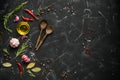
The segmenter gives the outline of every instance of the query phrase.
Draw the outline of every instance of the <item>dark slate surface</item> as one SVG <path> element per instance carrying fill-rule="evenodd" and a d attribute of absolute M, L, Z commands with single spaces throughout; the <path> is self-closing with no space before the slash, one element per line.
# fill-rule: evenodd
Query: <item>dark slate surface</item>
<path fill-rule="evenodd" d="M 42 8 L 52 4 L 54 5 L 49 8 L 55 10 L 53 11 L 48 12 L 50 11 L 45 10 L 45 15 L 39 17 L 39 21 L 37 21 L 29 23 L 31 26 L 31 30 L 29 34 L 28 33 L 29 40 L 28 38 L 29 43 L 32 47 L 33 48 L 27 50 L 26 52 L 30 57 L 32 61 L 36 61 L 37 65 L 35 66 L 40 66 L 43 70 L 39 73 L 35 74 L 37 78 L 33 78 L 27 75 L 26 70 L 24 67 L 23 79 L 24 80 L 119 80 L 120 72 L 119 66 L 120 64 L 119 60 L 120 56 L 120 50 L 119 48 L 120 44 L 119 33 L 120 27 L 119 29 L 120 22 L 119 17 L 120 17 L 118 0 L 28 0 L 29 2 L 21 11 L 15 14 L 20 15 L 29 16 L 24 12 L 24 8 L 28 8 L 34 11 L 35 14 L 38 14 L 37 8 L 38 8 L 40 4 Z M 4 28 L 3 27 L 3 15 L 4 15 L 14 9 L 15 7 L 16 6 L 22 2 L 27 1 L 25 0 L 3 0 L 5 1 L 0 1 L 0 30 L 2 33 L 2 42 L 0 50 L 6 47 L 9 51 L 12 57 L 14 58 L 16 50 L 17 49 L 11 49 L 8 44 L 9 39 L 12 37 L 20 38 L 16 31 L 16 29 L 17 23 L 12 23 L 14 15 L 8 23 L 9 28 L 13 29 L 14 33 L 11 34 L 6 32 Z M 39 31 L 39 23 L 42 19 L 46 19 L 47 20 L 49 24 L 53 25 L 55 32 L 47 38 L 41 48 L 36 53 L 34 50 L 35 41 L 38 35 Z M 12 59 L 10 62 L 13 64 L 13 68 L 3 68 L 0 64 L 0 80 L 20 80 L 19 73 L 19 71 L 16 64 L 15 65 L 15 60 L 21 61 L 20 57 L 15 59 Z M 0 53 L 0 63 L 1 65 L 4 61 L 2 50 Z M 89 51 L 87 54 L 86 49 L 90 49 L 90 53 Z M 30 55 L 34 53 L 36 55 L 32 57 Z M 25 68 L 26 64 L 22 63 Z"/>

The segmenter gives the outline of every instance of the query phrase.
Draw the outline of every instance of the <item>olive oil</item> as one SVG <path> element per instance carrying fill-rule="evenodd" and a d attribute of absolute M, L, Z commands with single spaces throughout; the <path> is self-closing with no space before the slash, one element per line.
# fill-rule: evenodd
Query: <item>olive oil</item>
<path fill-rule="evenodd" d="M 28 23 L 26 22 L 20 22 L 19 24 L 18 22 L 17 31 L 20 35 L 25 35 L 29 33 L 30 29 L 30 27 Z"/>

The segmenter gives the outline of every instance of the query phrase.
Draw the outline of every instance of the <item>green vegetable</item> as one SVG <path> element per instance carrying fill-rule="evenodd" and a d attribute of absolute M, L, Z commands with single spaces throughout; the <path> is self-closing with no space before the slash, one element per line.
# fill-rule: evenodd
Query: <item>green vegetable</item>
<path fill-rule="evenodd" d="M 28 75 L 32 77 L 37 77 L 29 70 L 27 70 Z"/>
<path fill-rule="evenodd" d="M 22 44 L 18 50 L 16 54 L 16 58 L 17 57 L 22 53 L 25 51 L 28 46 L 28 43 L 26 42 Z"/>
<path fill-rule="evenodd" d="M 3 51 L 4 52 L 8 54 L 10 53 L 8 51 L 7 48 L 4 48 Z"/>
<path fill-rule="evenodd" d="M 4 21 L 3 25 L 4 23 L 4 27 L 8 32 L 12 33 L 12 30 L 7 27 L 7 23 L 9 19 L 15 12 L 19 11 L 22 7 L 28 3 L 28 1 L 24 2 L 19 5 L 13 10 L 4 16 Z"/>

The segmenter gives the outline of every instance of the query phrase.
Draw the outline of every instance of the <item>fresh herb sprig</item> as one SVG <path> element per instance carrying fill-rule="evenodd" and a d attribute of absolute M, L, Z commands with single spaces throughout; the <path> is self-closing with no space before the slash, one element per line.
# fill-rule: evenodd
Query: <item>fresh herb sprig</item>
<path fill-rule="evenodd" d="M 32 77 L 37 77 L 30 71 L 32 70 L 27 70 L 28 75 Z"/>
<path fill-rule="evenodd" d="M 4 16 L 4 24 L 3 22 L 4 27 L 8 32 L 12 33 L 12 30 L 7 27 L 7 24 L 9 19 L 15 12 L 19 11 L 22 7 L 28 3 L 28 1 L 27 1 L 25 2 L 24 2 L 19 5 L 13 10 Z"/>
<path fill-rule="evenodd" d="M 4 48 L 3 51 L 4 52 L 8 54 L 10 53 L 8 51 L 7 48 Z"/>
<path fill-rule="evenodd" d="M 17 57 L 23 53 L 24 51 L 25 53 L 26 48 L 30 47 L 29 46 L 27 42 L 26 42 L 22 44 L 18 50 L 16 54 L 16 58 Z"/>

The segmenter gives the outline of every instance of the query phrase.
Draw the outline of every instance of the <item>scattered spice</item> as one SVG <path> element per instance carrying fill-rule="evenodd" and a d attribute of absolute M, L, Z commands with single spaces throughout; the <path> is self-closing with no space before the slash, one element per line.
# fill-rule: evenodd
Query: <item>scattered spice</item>
<path fill-rule="evenodd" d="M 65 79 L 70 78 L 72 76 L 70 72 L 64 71 L 61 73 L 61 77 Z"/>
<path fill-rule="evenodd" d="M 53 3 L 43 8 L 42 9 L 41 5 L 39 6 L 37 10 L 38 10 L 38 15 L 42 15 L 42 16 L 46 13 L 43 11 L 51 12 L 51 11 L 55 12 L 57 11 L 53 8 L 51 7 L 54 6 L 56 2 Z"/>
<path fill-rule="evenodd" d="M 28 75 L 32 77 L 37 77 L 29 70 L 27 70 Z"/>
<path fill-rule="evenodd" d="M 22 16 L 22 19 L 25 21 L 31 21 L 29 22 L 34 21 L 34 19 Z"/>
<path fill-rule="evenodd" d="M 31 15 L 34 19 L 38 20 L 38 17 L 30 10 L 29 9 L 25 9 L 26 12 Z"/>
<path fill-rule="evenodd" d="M 39 6 L 37 10 L 38 10 L 38 15 L 43 15 L 44 13 L 41 6 Z"/>
<path fill-rule="evenodd" d="M 25 51 L 28 46 L 28 43 L 26 42 L 22 44 L 18 50 L 16 54 L 16 58 L 17 57 L 22 53 Z"/>
<path fill-rule="evenodd" d="M 41 68 L 37 67 L 33 68 L 32 67 L 31 71 L 36 73 L 41 71 Z"/>
<path fill-rule="evenodd" d="M 4 66 L 2 67 L 7 67 L 7 68 L 12 66 L 12 64 L 8 62 L 6 62 L 2 64 Z"/>
<path fill-rule="evenodd" d="M 85 53 L 91 57 L 93 57 L 93 54 L 92 56 L 90 48 L 85 48 Z"/>
<path fill-rule="evenodd" d="M 50 12 L 52 10 L 49 8 L 48 7 L 47 12 Z"/>
<path fill-rule="evenodd" d="M 28 3 L 28 1 L 24 2 L 19 5 L 13 10 L 4 16 L 4 21 L 3 25 L 4 23 L 4 27 L 8 32 L 12 33 L 12 30 L 7 27 L 7 23 L 9 19 L 15 12 L 19 11 L 22 7 Z"/>
<path fill-rule="evenodd" d="M 11 57 L 7 49 L 5 48 L 3 49 L 4 57 L 6 61 L 11 59 Z"/>
<path fill-rule="evenodd" d="M 43 16 L 45 13 L 44 11 L 43 11 L 39 14 Z"/>
<path fill-rule="evenodd" d="M 29 69 L 33 68 L 35 66 L 35 62 L 32 62 L 28 64 L 26 68 Z"/>

